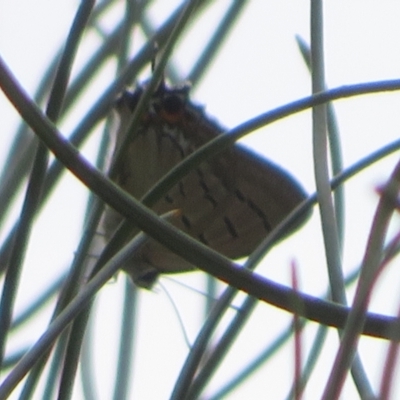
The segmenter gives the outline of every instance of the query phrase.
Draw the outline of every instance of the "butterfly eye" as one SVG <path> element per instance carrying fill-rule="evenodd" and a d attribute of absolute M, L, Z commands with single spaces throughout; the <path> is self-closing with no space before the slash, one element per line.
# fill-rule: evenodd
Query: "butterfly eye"
<path fill-rule="evenodd" d="M 125 106 L 129 107 L 129 108 L 132 112 L 136 107 L 143 92 L 143 88 L 139 87 L 134 92 L 124 91 L 121 95 L 117 100 L 116 104 L 116 108 L 119 109 L 123 108 Z"/>
<path fill-rule="evenodd" d="M 174 123 L 180 120 L 184 111 L 185 103 L 184 99 L 180 95 L 176 94 L 169 94 L 162 99 L 160 106 L 159 115 L 166 121 L 170 123 Z"/>
<path fill-rule="evenodd" d="M 182 98 L 178 95 L 172 94 L 164 98 L 162 105 L 163 111 L 169 114 L 177 114 L 181 112 L 183 110 L 184 106 L 184 102 Z"/>

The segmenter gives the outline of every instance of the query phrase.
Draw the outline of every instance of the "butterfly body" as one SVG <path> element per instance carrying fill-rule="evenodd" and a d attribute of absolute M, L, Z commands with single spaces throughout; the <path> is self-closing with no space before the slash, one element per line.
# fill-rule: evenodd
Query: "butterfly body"
<path fill-rule="evenodd" d="M 172 210 L 180 210 L 179 214 L 170 222 L 186 233 L 229 258 L 236 259 L 248 256 L 276 225 L 280 223 L 294 208 L 306 198 L 305 192 L 295 180 L 281 168 L 240 145 L 236 144 L 191 171 L 154 205 L 153 210 L 160 215 Z M 143 116 L 139 128 L 125 144 L 117 162 L 112 179 L 135 198 L 139 199 L 171 169 L 201 146 L 223 133 L 223 129 L 206 115 L 202 108 L 191 103 L 188 97 L 189 87 L 183 86 L 169 88 L 163 82 L 154 94 Z M 151 238 L 124 268 L 139 286 L 151 287 L 157 274 L 187 271 L 196 268 Z M 117 108 L 120 119 L 120 125 L 115 145 L 119 146 L 126 122 L 137 104 L 143 89 L 140 87 L 133 92 L 125 92 L 118 101 Z M 108 207 L 104 220 L 104 227 L 107 237 L 112 234 L 123 218 L 115 211 Z M 150 276 L 150 283 L 141 277 Z"/>

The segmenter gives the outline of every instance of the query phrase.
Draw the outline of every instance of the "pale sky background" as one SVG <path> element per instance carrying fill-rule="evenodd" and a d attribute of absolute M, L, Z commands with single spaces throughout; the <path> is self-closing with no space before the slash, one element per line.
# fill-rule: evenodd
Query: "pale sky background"
<path fill-rule="evenodd" d="M 205 105 L 207 113 L 229 128 L 268 110 L 308 95 L 311 89 L 310 77 L 297 48 L 295 34 L 309 42 L 309 1 L 272 1 L 252 0 L 248 5 L 221 51 L 201 83 L 191 95 L 195 102 Z M 347 84 L 398 78 L 400 70 L 400 2 L 382 1 L 325 2 L 325 58 L 327 86 L 331 88 Z M 68 30 L 78 2 L 62 0 L 2 0 L 0 4 L 0 54 L 29 93 L 33 93 L 44 68 Z M 68 173 L 53 196 L 34 229 L 26 262 L 30 267 L 24 271 L 16 310 L 22 310 L 45 286 L 47 281 L 70 263 L 77 245 L 85 191 L 82 185 Z M 174 310 L 163 291 L 157 287 L 155 292 L 142 291 L 140 301 L 140 327 L 132 399 L 167 399 L 188 350 Z M 344 165 L 349 166 L 372 151 L 398 138 L 399 126 L 400 92 L 340 100 L 335 105 L 342 140 Z M 290 285 L 290 263 L 294 258 L 299 266 L 301 291 L 318 296 L 325 292 L 327 278 L 318 215 L 315 211 L 313 218 L 303 229 L 271 252 L 257 271 L 271 279 Z M 310 193 L 314 191 L 310 112 L 303 112 L 260 130 L 246 138 L 243 142 L 291 171 Z M 353 271 L 361 261 L 378 196 L 374 189 L 385 182 L 398 158 L 397 153 L 346 184 L 346 232 L 343 265 L 345 273 Z M 260 304 L 210 385 L 209 394 L 275 337 L 289 321 L 288 314 L 264 304 Z M 104 391 L 100 399 L 109 399 L 109 365 L 117 348 L 112 327 L 119 325 L 115 312 L 124 280 L 119 279 L 104 288 L 98 306 L 101 318 L 97 327 L 100 353 L 96 370 L 99 387 Z M 293 346 L 289 344 L 271 364 L 260 370 L 229 399 L 256 398 L 284 399 L 293 378 Z M 201 296 L 164 278 L 160 281 L 167 287 L 179 310 L 189 337 L 193 341 L 201 324 Z M 189 70 L 208 31 L 203 23 L 211 24 L 230 1 L 216 1 L 215 9 L 196 27 L 175 53 L 183 78 Z M 393 263 L 380 279 L 370 310 L 387 314 L 396 313 L 399 302 L 399 268 Z M 305 399 L 319 398 L 325 384 L 338 343 L 337 334 L 332 329 L 319 365 L 305 393 Z M 386 346 L 376 339 L 361 339 L 360 351 L 372 384 L 379 387 Z M 4 159 L 18 120 L 17 114 L 0 93 L 0 111 L 2 131 L 0 161 Z M 75 114 L 61 126 L 61 131 L 67 136 L 75 125 L 77 119 L 110 82 L 112 74 L 105 71 Z M 203 291 L 203 279 L 200 273 L 181 274 L 175 279 Z M 315 326 L 311 325 L 304 339 L 305 351 L 310 348 Z M 159 7 L 154 7 L 154 21 L 163 21 L 167 11 Z M 348 383 L 342 398 L 357 398 L 352 383 Z M 93 159 L 96 139 L 85 147 L 85 154 Z M 43 257 L 43 245 L 53 248 L 54 255 Z M 28 333 L 39 335 L 45 325 L 38 324 Z M 22 334 L 18 343 L 31 343 Z M 77 66 L 86 53 L 78 54 Z M 80 399 L 80 387 L 73 398 Z M 82 47 L 90 50 L 90 40 Z M 398 219 L 392 226 L 398 229 Z M 168 1 L 168 6 L 178 2 Z"/>

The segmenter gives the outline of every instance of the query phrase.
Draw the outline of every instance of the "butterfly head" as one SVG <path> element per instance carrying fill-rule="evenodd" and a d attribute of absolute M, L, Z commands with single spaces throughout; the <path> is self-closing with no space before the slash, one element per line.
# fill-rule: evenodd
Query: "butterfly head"
<path fill-rule="evenodd" d="M 189 101 L 190 83 L 185 83 L 176 86 L 170 87 L 163 81 L 162 81 L 152 95 L 147 108 L 150 112 L 153 112 L 160 116 L 166 123 L 174 124 L 183 118 L 186 106 Z M 122 110 L 128 108 L 130 112 L 133 112 L 137 106 L 141 97 L 145 91 L 147 85 L 146 83 L 138 86 L 134 91 L 124 91 L 117 101 L 116 105 L 116 109 L 120 114 Z"/>

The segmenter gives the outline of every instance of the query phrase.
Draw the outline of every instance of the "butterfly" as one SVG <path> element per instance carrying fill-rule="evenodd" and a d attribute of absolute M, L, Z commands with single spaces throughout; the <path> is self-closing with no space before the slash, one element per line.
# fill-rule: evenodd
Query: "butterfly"
<path fill-rule="evenodd" d="M 239 144 L 235 144 L 192 170 L 159 200 L 152 208 L 159 216 L 173 210 L 180 210 L 170 222 L 182 231 L 229 258 L 236 259 L 248 256 L 272 230 L 297 206 L 308 196 L 297 181 L 287 172 L 277 165 Z M 190 86 L 186 84 L 169 86 L 163 80 L 154 92 L 141 118 L 140 124 L 135 132 L 128 132 L 128 139 L 118 157 L 112 178 L 117 184 L 138 200 L 171 169 L 200 147 L 225 131 L 220 125 L 206 114 L 203 108 L 190 100 Z M 155 240 L 149 239 L 123 268 L 138 287 L 152 288 L 159 274 L 191 271 L 196 267 L 166 248 Z M 119 127 L 116 131 L 115 148 L 119 148 L 128 121 L 145 89 L 145 85 L 140 85 L 133 91 L 125 91 L 116 102 L 116 110 L 119 117 Z M 119 213 L 107 207 L 102 222 L 106 238 L 110 238 L 123 218 Z M 297 229 L 309 216 L 305 215 L 294 224 L 285 236 Z"/>

